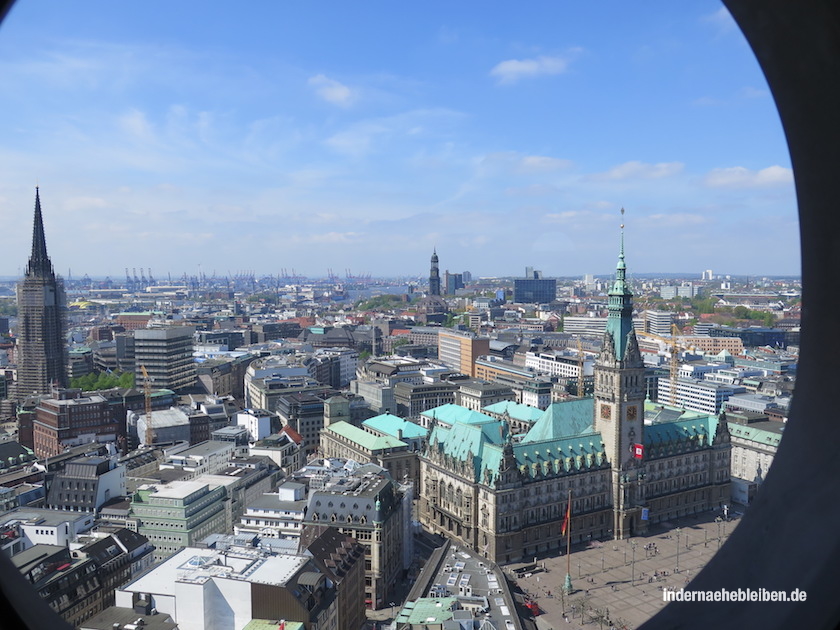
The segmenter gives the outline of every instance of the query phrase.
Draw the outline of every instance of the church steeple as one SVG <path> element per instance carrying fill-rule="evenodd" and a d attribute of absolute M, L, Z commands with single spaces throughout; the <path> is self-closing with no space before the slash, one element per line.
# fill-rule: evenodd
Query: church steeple
<path fill-rule="evenodd" d="M 439 260 L 435 247 L 431 258 L 431 262 L 429 282 L 429 296 L 441 296 L 441 284 L 439 268 Z"/>
<path fill-rule="evenodd" d="M 26 276 L 50 277 L 54 276 L 53 268 L 47 252 L 39 194 L 39 189 L 36 185 L 36 193 L 31 256 L 28 262 L 26 272 Z"/>

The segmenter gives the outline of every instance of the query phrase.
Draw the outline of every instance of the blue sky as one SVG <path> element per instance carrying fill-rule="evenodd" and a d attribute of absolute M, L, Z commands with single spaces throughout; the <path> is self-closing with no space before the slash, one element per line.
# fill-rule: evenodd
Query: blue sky
<path fill-rule="evenodd" d="M 233 14 L 216 3 L 19 0 L 0 29 L 0 78 L 4 87 L 0 141 L 0 275 L 17 275 L 28 257 L 35 183 L 39 183 L 49 251 L 59 273 L 124 276 L 124 267 L 152 268 L 154 275 L 252 270 L 259 274 L 291 269 L 313 277 L 346 270 L 379 275 L 426 275 L 432 248 L 437 248 L 442 268 L 482 276 L 521 275 L 529 265 L 555 276 L 611 273 L 616 261 L 620 207 L 625 207 L 627 263 L 630 272 L 701 272 L 760 275 L 800 273 L 795 193 L 786 144 L 767 84 L 740 31 L 718 1 L 581 2 L 534 1 L 517 5 L 498 2 L 249 2 Z"/>

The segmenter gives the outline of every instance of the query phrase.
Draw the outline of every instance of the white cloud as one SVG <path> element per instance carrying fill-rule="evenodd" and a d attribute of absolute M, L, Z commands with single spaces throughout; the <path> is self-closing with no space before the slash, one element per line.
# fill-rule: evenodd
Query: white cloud
<path fill-rule="evenodd" d="M 335 151 L 341 154 L 354 157 L 360 157 L 365 155 L 370 152 L 374 138 L 386 132 L 386 128 L 373 124 L 365 124 L 364 123 L 355 126 L 345 131 L 337 133 L 325 140 L 325 144 Z"/>
<path fill-rule="evenodd" d="M 716 168 L 706 175 L 703 181 L 704 185 L 711 188 L 760 188 L 793 184 L 793 174 L 791 169 L 775 165 L 756 171 L 742 167 Z"/>
<path fill-rule="evenodd" d="M 136 109 L 132 109 L 118 118 L 118 124 L 125 132 L 139 140 L 148 141 L 154 138 L 153 128 L 146 116 L 142 111 Z"/>
<path fill-rule="evenodd" d="M 588 229 L 595 222 L 613 221 L 615 216 L 607 214 L 589 211 L 590 210 L 571 210 L 553 213 L 548 213 L 542 216 L 545 223 L 553 223 L 574 224 L 580 227 L 584 227 Z"/>
<path fill-rule="evenodd" d="M 99 209 L 108 207 L 108 203 L 104 199 L 96 197 L 87 197 L 83 196 L 65 199 L 62 204 L 66 210 L 73 212 L 80 210 Z"/>
<path fill-rule="evenodd" d="M 547 172 L 566 169 L 572 165 L 572 161 L 568 160 L 543 156 L 526 156 L 521 158 L 519 165 L 520 172 L 532 173 L 537 172 Z"/>
<path fill-rule="evenodd" d="M 558 195 L 558 187 L 542 184 L 533 184 L 533 185 L 522 187 L 512 187 L 506 188 L 503 192 L 506 196 L 515 197 L 545 197 Z"/>
<path fill-rule="evenodd" d="M 322 74 L 311 77 L 308 81 L 308 84 L 315 89 L 316 93 L 324 100 L 332 104 L 346 107 L 352 104 L 356 99 L 357 95 L 355 91 L 343 84 Z"/>
<path fill-rule="evenodd" d="M 570 160 L 536 155 L 526 155 L 513 151 L 501 151 L 483 155 L 477 158 L 475 162 L 479 176 L 495 176 L 499 174 L 509 174 L 528 175 L 553 172 L 570 168 L 573 164 Z"/>
<path fill-rule="evenodd" d="M 619 165 L 603 173 L 599 173 L 591 175 L 587 178 L 595 180 L 617 180 L 640 179 L 658 179 L 668 177 L 679 173 L 683 170 L 684 164 L 679 162 L 675 162 L 651 164 L 635 161 L 630 161 Z"/>
<path fill-rule="evenodd" d="M 723 100 L 708 96 L 705 96 L 694 99 L 691 103 L 696 106 L 706 107 L 710 107 L 719 106 L 724 104 Z"/>
<path fill-rule="evenodd" d="M 736 22 L 729 12 L 725 7 L 722 7 L 710 15 L 703 16 L 702 21 L 709 24 L 718 29 L 719 33 L 722 34 L 733 30 L 737 28 Z"/>
<path fill-rule="evenodd" d="M 670 228 L 688 226 L 694 226 L 710 222 L 708 218 L 702 215 L 689 213 L 660 213 L 649 215 L 641 220 L 644 222 L 650 223 L 659 228 Z"/>
<path fill-rule="evenodd" d="M 566 72 L 573 57 L 580 53 L 581 49 L 572 49 L 571 54 L 566 57 L 552 56 L 541 56 L 530 59 L 514 59 L 502 61 L 490 71 L 490 75 L 496 77 L 500 84 L 513 84 L 524 78 L 562 74 Z"/>
<path fill-rule="evenodd" d="M 363 235 L 362 233 L 354 232 L 330 232 L 326 233 L 313 234 L 307 237 L 303 237 L 298 240 L 306 242 L 320 244 L 340 244 L 357 242 Z"/>
<path fill-rule="evenodd" d="M 750 86 L 746 86 L 739 91 L 739 96 L 743 98 L 749 99 L 756 98 L 764 98 L 769 96 L 769 92 L 765 89 L 761 89 Z"/>

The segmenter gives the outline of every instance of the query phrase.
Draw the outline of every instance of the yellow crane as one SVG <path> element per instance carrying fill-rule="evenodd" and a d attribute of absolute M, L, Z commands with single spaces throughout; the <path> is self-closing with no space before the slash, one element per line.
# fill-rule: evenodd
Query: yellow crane
<path fill-rule="evenodd" d="M 580 336 L 578 336 L 577 341 L 578 365 L 579 370 L 578 381 L 578 391 L 577 393 L 579 398 L 583 398 L 585 396 L 584 379 L 584 363 L 582 345 Z"/>
<path fill-rule="evenodd" d="M 152 417 L 151 394 L 151 379 L 144 365 L 139 365 L 144 378 L 145 407 L 146 425 L 145 445 L 151 446 L 154 436 L 152 429 Z"/>
<path fill-rule="evenodd" d="M 674 324 L 672 324 L 671 333 L 671 353 L 670 372 L 671 400 L 672 404 L 676 406 L 678 404 L 677 399 L 677 391 L 679 364 L 678 357 L 678 345 L 677 338 L 681 333 L 680 329 Z"/>

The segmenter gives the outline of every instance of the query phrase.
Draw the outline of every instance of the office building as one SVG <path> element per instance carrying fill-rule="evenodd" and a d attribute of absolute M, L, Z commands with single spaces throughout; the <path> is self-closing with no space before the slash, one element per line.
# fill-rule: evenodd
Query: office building
<path fill-rule="evenodd" d="M 55 397 L 43 397 L 35 408 L 33 423 L 34 451 L 38 457 L 51 457 L 64 452 L 67 447 L 94 442 L 115 442 L 126 433 L 124 418 L 118 417 L 106 398 L 99 394 L 82 395 L 81 391 L 77 389 L 54 390 Z"/>
<path fill-rule="evenodd" d="M 226 521 L 225 502 L 227 494 L 224 486 L 196 481 L 174 481 L 167 484 L 142 484 L 132 496 L 128 527 L 146 536 L 155 547 L 155 562 L 166 558 L 214 533 L 225 532 Z"/>
<path fill-rule="evenodd" d="M 311 467 L 305 474 L 312 475 L 304 525 L 305 529 L 310 525 L 335 527 L 343 534 L 355 537 L 365 548 L 365 602 L 368 607 L 378 609 L 388 605 L 395 593 L 397 578 L 407 566 L 403 546 L 410 544 L 409 523 L 411 499 L 381 467 L 371 464 L 360 466 L 350 472 L 344 460 L 324 460 L 327 464 L 323 468 Z"/>
<path fill-rule="evenodd" d="M 186 326 L 151 329 L 137 329 L 134 334 L 135 343 L 134 348 L 136 368 L 136 381 L 139 385 L 145 381 L 141 367 L 145 367 L 153 387 L 170 389 L 176 392 L 183 391 L 195 386 L 197 375 L 193 354 L 193 328 Z"/>
<path fill-rule="evenodd" d="M 66 344 L 66 300 L 63 283 L 55 274 L 47 250 L 38 187 L 36 189 L 34 221 L 31 253 L 23 279 L 17 286 L 18 321 L 17 328 L 17 399 L 21 400 L 34 394 L 48 394 L 53 386 L 67 387 L 66 371 L 68 359 Z"/>
<path fill-rule="evenodd" d="M 287 628 L 338 628 L 337 601 L 334 584 L 330 584 L 310 556 L 296 553 L 280 553 L 241 544 L 231 544 L 224 542 L 224 549 L 188 546 L 116 591 L 116 606 L 124 608 L 146 607 L 171 616 L 177 622 L 179 630 L 198 630 L 246 627 L 252 620 L 265 620 L 265 628 L 271 620 L 277 628 L 281 619 L 286 621 Z"/>
<path fill-rule="evenodd" d="M 490 354 L 490 338 L 476 336 L 473 332 L 448 329 L 441 329 L 438 335 L 438 358 L 445 365 L 471 377 L 475 377 L 475 361 L 481 356 Z"/>
<path fill-rule="evenodd" d="M 118 464 L 115 458 L 93 457 L 83 457 L 68 462 L 63 470 L 52 479 L 47 496 L 47 507 L 58 510 L 98 513 L 101 507 L 112 499 L 126 495 L 126 469 L 124 465 Z"/>
<path fill-rule="evenodd" d="M 647 310 L 644 313 L 645 328 L 644 332 L 651 333 L 662 336 L 670 336 L 672 332 L 672 326 L 674 323 L 674 312 Z"/>
<path fill-rule="evenodd" d="M 556 280 L 542 278 L 540 272 L 532 271 L 528 277 L 514 279 L 514 293 L 513 300 L 515 303 L 538 304 L 547 304 L 556 301 Z"/>

